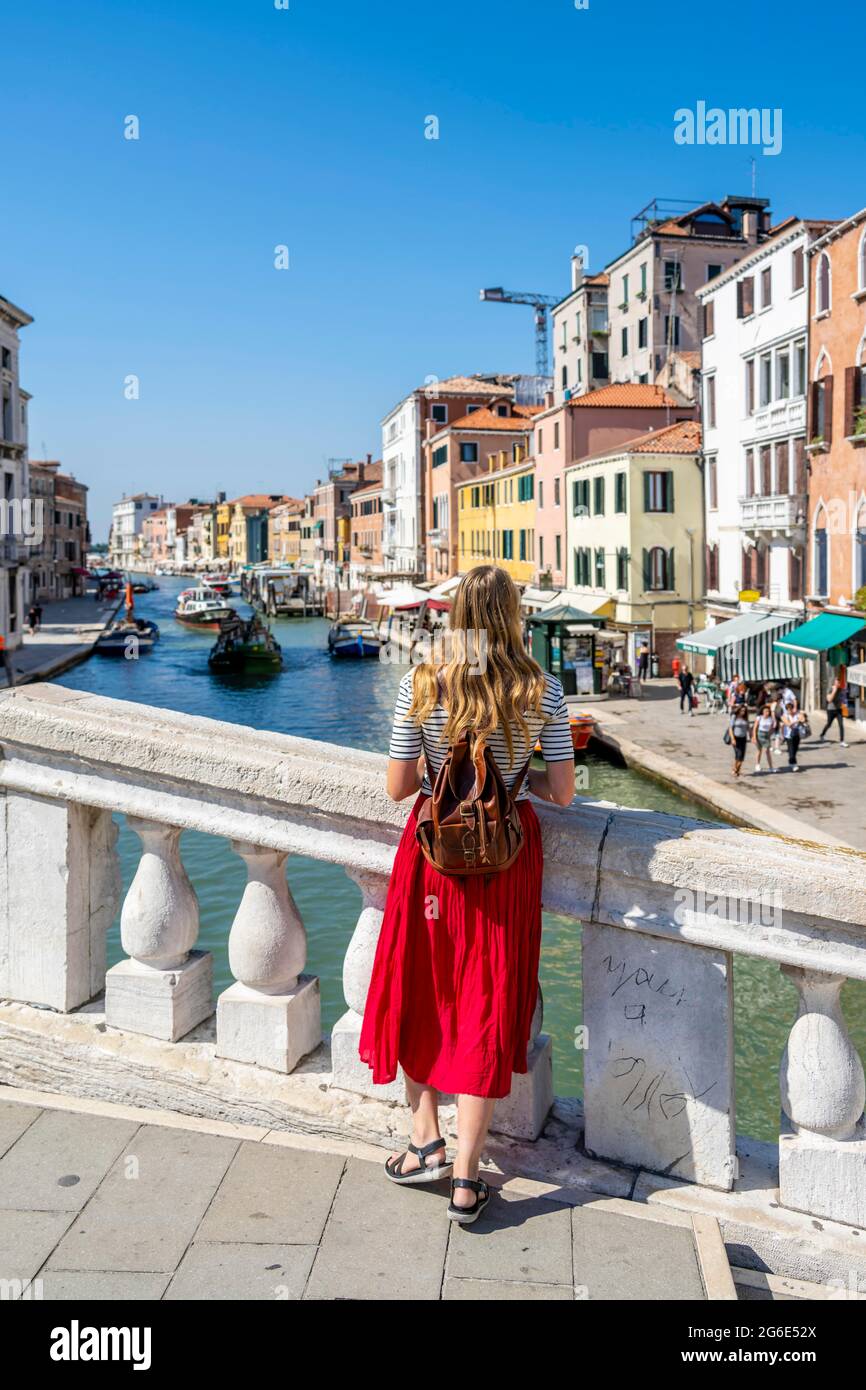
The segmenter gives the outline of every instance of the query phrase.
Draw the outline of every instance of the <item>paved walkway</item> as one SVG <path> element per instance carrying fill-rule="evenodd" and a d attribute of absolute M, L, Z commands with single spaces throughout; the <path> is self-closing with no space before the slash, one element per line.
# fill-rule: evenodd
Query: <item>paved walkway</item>
<path fill-rule="evenodd" d="M 825 743 L 818 738 L 825 721 L 820 711 L 811 716 L 813 737 L 800 744 L 799 774 L 789 773 L 786 752 L 773 760 L 781 771 L 753 776 L 754 752 L 750 745 L 741 778 L 733 779 L 731 750 L 724 744 L 725 714 L 708 714 L 703 707 L 692 717 L 679 713 L 678 689 L 673 681 L 661 680 L 644 684 L 644 699 L 619 699 L 588 706 L 597 717 L 603 732 L 622 746 L 628 762 L 660 776 L 734 819 L 777 833 L 866 850 L 866 817 L 863 812 L 866 771 L 866 743 L 858 729 L 848 734 L 849 748 L 840 748 L 837 725 Z"/>
<path fill-rule="evenodd" d="M 40 630 L 31 636 L 25 627 L 22 647 L 10 654 L 17 683 L 50 678 L 85 658 L 119 606 L 118 600 L 96 602 L 95 590 L 81 597 L 43 604 L 43 618 Z M 0 664 L 0 689 L 8 685 L 5 671 Z"/>
<path fill-rule="evenodd" d="M 578 1300 L 619 1299 L 698 1300 L 736 1297 L 716 1222 L 705 1228 L 681 1214 L 661 1219 L 640 1205 L 582 1194 L 575 1204 L 535 1194 L 527 1181 L 499 1186 L 486 1213 L 471 1227 L 461 1228 L 446 1218 L 449 1183 L 401 1190 L 382 1176 L 382 1154 L 366 1145 L 366 1158 L 324 1147 L 302 1136 L 197 1121 L 116 1107 L 48 1108 L 18 1099 L 5 1087 L 0 1096 L 0 1280 L 40 1280 L 27 1295 L 48 1299 L 219 1300 Z"/>

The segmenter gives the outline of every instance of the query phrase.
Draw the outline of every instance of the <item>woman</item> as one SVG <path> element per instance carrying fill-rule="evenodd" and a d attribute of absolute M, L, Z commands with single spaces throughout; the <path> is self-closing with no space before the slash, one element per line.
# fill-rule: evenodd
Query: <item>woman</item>
<path fill-rule="evenodd" d="M 736 705 L 730 717 L 731 738 L 734 750 L 733 775 L 739 778 L 746 753 L 746 746 L 749 739 L 750 727 L 747 706 L 743 703 Z"/>
<path fill-rule="evenodd" d="M 777 755 L 781 755 L 783 748 L 783 724 L 784 706 L 780 691 L 776 688 L 771 699 L 770 707 L 773 718 L 772 750 Z"/>
<path fill-rule="evenodd" d="M 756 757 L 754 776 L 761 772 L 761 757 L 765 754 L 768 767 L 771 772 L 777 771 L 772 762 L 771 745 L 775 722 L 770 705 L 765 703 L 761 708 L 760 713 L 756 719 L 752 731 L 751 739 L 755 747 Z"/>
<path fill-rule="evenodd" d="M 805 736 L 806 719 L 803 712 L 797 710 L 794 701 L 789 701 L 786 707 L 783 719 L 784 733 L 788 750 L 788 765 L 791 772 L 799 772 L 798 755 L 801 738 Z"/>
<path fill-rule="evenodd" d="M 449 625 L 458 638 L 444 666 L 419 665 L 401 680 L 392 734 L 387 789 L 395 801 L 418 793 L 394 861 L 359 1043 L 359 1055 L 372 1068 L 374 1085 L 390 1082 L 401 1064 L 414 1123 L 408 1149 L 387 1159 L 384 1172 L 391 1181 L 406 1184 L 427 1183 L 453 1174 L 449 1217 L 463 1224 L 474 1221 L 489 1200 L 488 1184 L 478 1178 L 478 1166 L 497 1098 L 510 1093 L 512 1073 L 526 1073 L 528 1043 L 536 1001 L 541 929 L 542 854 L 539 825 L 527 792 L 565 807 L 574 796 L 574 761 L 567 707 L 559 681 L 544 673 L 523 647 L 518 590 L 504 570 L 485 564 L 464 575 L 454 595 Z M 426 861 L 414 835 L 417 816 L 450 744 L 468 732 L 485 739 L 510 790 L 539 737 L 546 770 L 531 770 L 515 796 L 524 832 L 524 844 L 511 867 L 485 876 L 442 875 Z M 457 1155 L 447 1161 L 438 1118 L 439 1093 L 458 1095 Z M 479 641 L 484 659 L 479 670 Z"/>
<path fill-rule="evenodd" d="M 823 741 L 835 721 L 838 720 L 839 728 L 840 747 L 848 747 L 845 739 L 844 716 L 843 712 L 847 699 L 847 671 L 843 665 L 837 671 L 827 696 L 826 709 L 826 724 L 818 739 Z"/>

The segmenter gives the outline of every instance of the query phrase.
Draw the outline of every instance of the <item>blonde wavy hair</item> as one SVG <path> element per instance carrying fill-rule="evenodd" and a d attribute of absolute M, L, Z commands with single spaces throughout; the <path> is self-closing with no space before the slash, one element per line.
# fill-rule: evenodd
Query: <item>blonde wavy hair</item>
<path fill-rule="evenodd" d="M 530 746 L 530 734 L 525 715 L 529 712 L 540 712 L 546 681 L 541 667 L 525 650 L 521 624 L 519 591 L 508 573 L 495 565 L 482 565 L 470 570 L 461 580 L 454 594 L 449 621 L 451 635 L 460 634 L 441 669 L 428 660 L 414 670 L 411 705 L 406 718 L 421 725 L 433 711 L 441 696 L 448 716 L 441 739 L 451 744 L 468 731 L 485 741 L 497 728 L 502 730 L 512 764 L 514 760 L 512 725 L 516 723 L 522 733 L 526 752 Z M 486 635 L 486 667 L 478 669 L 477 633 Z M 475 634 L 476 650 L 467 641 L 468 634 Z"/>

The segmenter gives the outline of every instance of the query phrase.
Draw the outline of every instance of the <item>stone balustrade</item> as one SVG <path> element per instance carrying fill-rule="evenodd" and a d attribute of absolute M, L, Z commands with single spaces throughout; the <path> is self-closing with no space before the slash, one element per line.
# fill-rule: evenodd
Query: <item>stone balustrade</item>
<path fill-rule="evenodd" d="M 383 756 L 40 685 L 1 694 L 0 997 L 69 1014 L 104 992 L 106 1028 L 118 1036 L 138 1033 L 175 1043 L 216 1012 L 215 1056 L 288 1074 L 322 1044 L 318 980 L 306 972 L 307 934 L 289 887 L 292 856 L 301 855 L 342 866 L 361 891 L 362 909 L 344 961 L 345 1011 L 330 1035 L 330 1084 L 339 1091 L 401 1100 L 401 1081 L 374 1088 L 356 1046 L 393 855 L 408 810 L 386 798 Z M 582 941 L 585 1145 L 590 1154 L 728 1191 L 737 1176 L 733 1055 L 733 955 L 737 952 L 777 963 L 799 993 L 799 1008 L 781 1064 L 779 1191 L 783 1206 L 855 1225 L 866 1225 L 866 1141 L 863 1068 L 839 1009 L 839 991 L 846 978 L 866 979 L 866 856 L 672 816 L 580 801 L 566 810 L 539 805 L 545 854 L 544 907 L 583 924 Z M 221 837 L 246 866 L 247 880 L 230 932 L 227 955 L 235 982 L 214 1001 L 210 953 L 198 949 L 199 906 L 183 865 L 178 841 L 185 828 Z M 528 1069 L 496 1109 L 494 1129 L 526 1139 L 539 1136 L 553 1101 L 551 1046 L 538 1007 L 528 1050 Z M 124 960 L 106 971 L 105 937 L 120 899 L 114 817 L 123 814 L 141 842 L 141 859 L 120 911 Z"/>

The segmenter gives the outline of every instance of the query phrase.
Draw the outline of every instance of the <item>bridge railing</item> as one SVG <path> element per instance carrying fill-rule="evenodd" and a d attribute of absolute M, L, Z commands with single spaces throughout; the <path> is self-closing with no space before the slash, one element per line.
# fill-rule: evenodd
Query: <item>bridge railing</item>
<path fill-rule="evenodd" d="M 70 1013 L 103 993 L 107 1029 L 177 1042 L 216 1011 L 216 1055 L 287 1074 L 322 1043 L 318 979 L 307 972 L 307 934 L 287 880 L 287 861 L 298 854 L 341 866 L 362 891 L 362 909 L 342 969 L 346 1010 L 330 1034 L 332 1085 L 342 1090 L 401 1099 L 401 1081 L 374 1088 L 356 1047 L 393 857 L 407 812 L 384 793 L 385 758 L 378 755 L 39 684 L 0 694 L 0 997 Z M 538 805 L 545 853 L 544 905 L 582 926 L 583 1014 L 575 1001 L 576 1042 L 584 1048 L 585 1145 L 591 1154 L 722 1189 L 733 1186 L 737 1170 L 733 1049 L 733 955 L 737 952 L 776 963 L 798 990 L 800 1004 L 781 1063 L 780 1196 L 783 1205 L 857 1225 L 866 1224 L 866 1141 L 863 1066 L 846 1029 L 838 998 L 846 978 L 866 979 L 866 856 L 678 817 L 578 801 L 568 810 Z M 198 947 L 199 909 L 178 845 L 185 828 L 224 838 L 246 866 L 247 880 L 229 933 L 228 956 L 234 983 L 213 1000 L 211 955 Z M 515 1074 L 511 1096 L 497 1104 L 494 1129 L 537 1138 L 553 1101 L 551 1046 L 537 1008 L 524 1074 Z M 139 864 L 120 911 L 124 960 L 106 971 L 106 934 L 120 902 L 116 815 L 124 815 L 141 843 Z"/>

